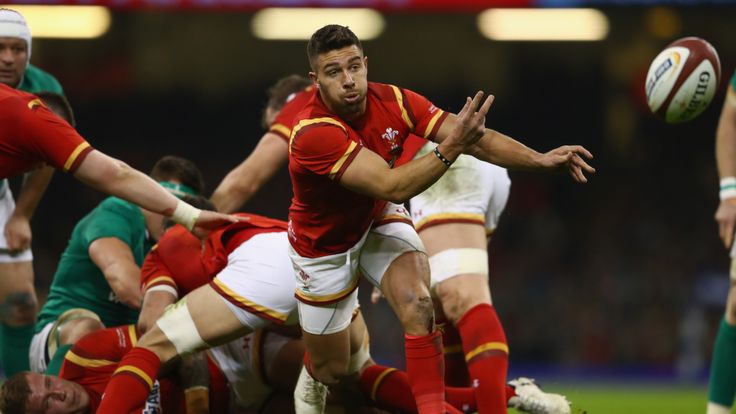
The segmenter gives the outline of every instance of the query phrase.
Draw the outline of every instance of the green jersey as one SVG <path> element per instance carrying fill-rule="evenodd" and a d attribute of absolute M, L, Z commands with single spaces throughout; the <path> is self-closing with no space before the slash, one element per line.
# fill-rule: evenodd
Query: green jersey
<path fill-rule="evenodd" d="M 730 84 L 733 89 L 736 90 L 736 71 L 735 71 L 730 81 Z"/>
<path fill-rule="evenodd" d="M 61 258 L 56 271 L 47 300 L 40 313 L 36 327 L 36 332 L 42 330 L 45 325 L 56 320 L 64 312 L 72 308 L 83 308 L 95 312 L 107 327 L 129 324 L 137 322 L 138 311 L 130 308 L 117 300 L 104 275 L 91 259 L 88 250 L 91 243 L 100 238 L 115 237 L 130 247 L 137 265 L 141 265 L 152 244 L 149 240 L 143 214 L 139 207 L 115 197 L 109 197 L 102 202 L 75 226 L 68 245 Z"/>
<path fill-rule="evenodd" d="M 29 64 L 25 71 L 21 82 L 16 89 L 34 94 L 41 92 L 50 92 L 64 95 L 63 94 L 63 90 L 61 85 L 55 77 L 39 68 Z"/>

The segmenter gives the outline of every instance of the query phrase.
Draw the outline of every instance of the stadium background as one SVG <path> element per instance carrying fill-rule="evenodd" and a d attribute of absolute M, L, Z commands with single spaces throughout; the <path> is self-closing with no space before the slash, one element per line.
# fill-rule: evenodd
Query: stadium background
<path fill-rule="evenodd" d="M 651 384 L 680 398 L 690 394 L 695 408 L 704 407 L 706 378 L 711 346 L 726 296 L 728 259 L 719 241 L 713 216 L 717 203 L 717 175 L 714 159 L 714 134 L 727 81 L 736 66 L 736 5 L 723 1 L 658 3 L 653 1 L 540 1 L 536 5 L 596 6 L 609 18 L 609 34 L 601 41 L 569 42 L 504 42 L 485 39 L 476 28 L 476 14 L 487 2 L 406 1 L 400 2 L 344 1 L 352 5 L 380 5 L 386 23 L 383 34 L 364 43 L 370 80 L 397 84 L 420 92 L 448 111 L 457 111 L 465 96 L 481 88 L 497 96 L 486 125 L 506 132 L 539 151 L 564 143 L 582 143 L 595 154 L 597 173 L 586 186 L 575 185 L 568 177 L 513 172 L 511 199 L 491 244 L 491 275 L 494 300 L 509 336 L 512 374 L 532 375 L 557 385 L 594 414 L 613 404 L 586 400 L 596 393 L 577 384 Z M 267 87 L 284 74 L 308 72 L 304 41 L 269 41 L 257 39 L 249 30 L 254 11 L 266 2 L 211 2 L 210 7 L 194 7 L 186 1 L 116 3 L 109 32 L 91 40 L 34 39 L 32 62 L 59 78 L 76 112 L 78 129 L 94 146 L 145 171 L 162 155 L 175 154 L 192 159 L 203 169 L 210 193 L 228 170 L 245 158 L 263 132 L 259 123 Z M 650 60 L 670 41 L 690 34 L 708 39 L 720 53 L 724 78 L 712 105 L 697 119 L 685 125 L 667 125 L 651 116 L 644 101 L 643 82 Z M 34 219 L 34 249 L 38 291 L 46 290 L 73 225 L 103 196 L 57 173 Z M 372 331 L 372 354 L 381 362 L 403 366 L 400 328 L 385 304 L 371 307 L 366 299 L 363 308 Z M 246 207 L 248 211 L 286 218 L 291 189 L 285 170 Z M 667 396 L 673 407 L 656 409 L 636 402 L 629 412 L 695 412 Z M 634 397 L 627 387 L 619 404 Z M 526 1 L 506 1 L 502 5 L 522 5 Z M 643 395 L 658 395 L 636 385 Z M 366 285 L 361 291 L 365 300 L 370 290 Z"/>

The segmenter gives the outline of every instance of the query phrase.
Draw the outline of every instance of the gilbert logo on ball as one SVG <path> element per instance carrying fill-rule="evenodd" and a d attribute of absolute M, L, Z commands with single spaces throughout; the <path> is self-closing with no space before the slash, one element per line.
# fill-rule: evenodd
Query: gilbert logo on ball
<path fill-rule="evenodd" d="M 669 45 L 654 59 L 649 68 L 646 79 L 645 90 L 649 107 L 653 113 L 670 123 L 676 123 L 688 121 L 694 118 L 704 111 L 711 102 L 720 82 L 721 70 L 719 58 L 715 48 L 705 40 L 695 37 L 688 37 L 677 40 Z"/>

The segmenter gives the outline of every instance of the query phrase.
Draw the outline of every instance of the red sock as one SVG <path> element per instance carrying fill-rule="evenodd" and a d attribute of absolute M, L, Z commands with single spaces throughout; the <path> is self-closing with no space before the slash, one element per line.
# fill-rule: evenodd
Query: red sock
<path fill-rule="evenodd" d="M 417 413 L 417 408 L 407 374 L 394 368 L 378 365 L 373 365 L 364 369 L 359 380 L 360 387 L 364 394 L 380 406 L 389 409 L 398 409 L 403 412 L 410 413 Z"/>
<path fill-rule="evenodd" d="M 477 406 L 475 392 L 474 388 L 466 387 L 446 387 L 446 401 L 454 407 L 464 412 L 473 412 L 477 411 Z"/>
<path fill-rule="evenodd" d="M 96 412 L 98 414 L 117 414 L 140 413 L 143 409 L 159 370 L 160 366 L 160 361 L 156 354 L 144 348 L 133 348 L 122 359 L 107 385 L 100 405 Z"/>
<path fill-rule="evenodd" d="M 476 390 L 476 398 L 479 414 L 507 414 L 506 395 L 506 379 L 508 364 L 508 347 L 503 329 L 494 308 L 489 304 L 480 304 L 467 311 L 458 322 L 457 326 L 463 341 L 465 356 L 473 386 Z"/>
<path fill-rule="evenodd" d="M 444 372 L 443 350 L 440 333 L 436 332 L 422 336 L 405 335 L 405 350 L 407 373 L 419 414 L 436 414 L 444 412 L 444 398 L 445 390 L 443 378 Z"/>
<path fill-rule="evenodd" d="M 441 331 L 444 350 L 445 370 L 445 375 L 444 377 L 446 386 L 461 387 L 468 387 L 470 384 L 467 367 L 465 362 L 461 337 L 457 329 L 448 320 L 441 323 L 438 320 L 438 327 Z"/>
<path fill-rule="evenodd" d="M 506 396 L 505 400 L 508 407 L 508 401 L 513 397 L 517 395 L 514 388 L 507 384 L 506 384 L 505 388 L 506 390 L 505 394 Z"/>

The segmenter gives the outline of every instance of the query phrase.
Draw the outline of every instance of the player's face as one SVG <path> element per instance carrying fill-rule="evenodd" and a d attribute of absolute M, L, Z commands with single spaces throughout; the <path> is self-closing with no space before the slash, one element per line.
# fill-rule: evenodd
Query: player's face
<path fill-rule="evenodd" d="M 26 406 L 28 414 L 67 414 L 86 413 L 89 405 L 89 397 L 87 393 L 79 384 L 53 376 L 44 375 L 36 373 L 27 373 L 27 381 L 31 392 L 28 398 Z"/>
<path fill-rule="evenodd" d="M 20 82 L 27 65 L 28 53 L 27 44 L 23 39 L 10 37 L 0 37 L 0 82 L 14 88 L 18 86 Z"/>
<path fill-rule="evenodd" d="M 368 85 L 367 76 L 367 61 L 362 52 L 357 46 L 353 45 L 318 55 L 315 64 L 315 72 L 310 72 L 310 77 L 317 85 L 323 100 L 331 110 L 344 119 L 351 120 L 361 116 L 365 110 L 367 89 Z"/>

